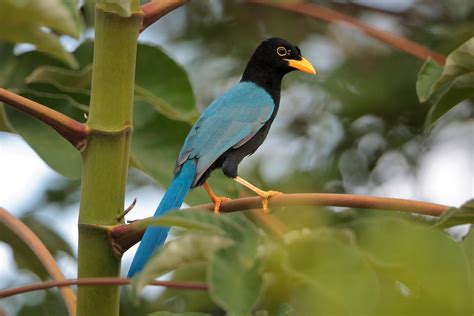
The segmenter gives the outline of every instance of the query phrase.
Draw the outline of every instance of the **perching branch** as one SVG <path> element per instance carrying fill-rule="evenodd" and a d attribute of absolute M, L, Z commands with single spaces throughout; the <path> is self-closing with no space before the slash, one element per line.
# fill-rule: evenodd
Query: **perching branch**
<path fill-rule="evenodd" d="M 438 216 L 448 210 L 448 206 L 433 203 L 402 199 L 378 197 L 361 195 L 321 193 L 299 193 L 295 194 L 284 194 L 276 196 L 270 199 L 269 207 L 296 206 L 330 206 L 385 210 L 416 213 L 425 215 Z M 137 227 L 138 221 L 131 222 L 133 223 L 114 226 L 110 231 L 110 236 L 114 250 L 121 254 L 141 240 L 143 233 Z M 230 200 L 222 203 L 220 211 L 226 213 L 261 208 L 261 201 L 259 197 L 249 197 Z M 213 204 L 205 204 L 184 209 L 181 211 L 187 211 L 206 210 L 213 211 Z M 280 234 L 285 228 L 275 223 L 271 223 L 271 229 Z"/>
<path fill-rule="evenodd" d="M 128 278 L 98 277 L 96 278 L 66 279 L 61 281 L 53 280 L 25 285 L 10 289 L 0 290 L 0 298 L 4 298 L 19 294 L 35 291 L 58 287 L 60 288 L 73 285 L 83 286 L 104 285 L 115 285 L 119 286 L 124 285 L 128 285 L 132 283 L 132 279 Z M 192 282 L 183 282 L 161 281 L 152 281 L 147 285 L 160 286 L 171 288 L 187 290 L 208 290 L 208 287 L 206 283 Z"/>
<path fill-rule="evenodd" d="M 0 88 L 0 102 L 7 104 L 25 112 L 37 118 L 51 127 L 80 151 L 81 151 L 85 148 L 87 141 L 88 130 L 86 125 L 75 120 L 70 117 L 34 101 L 21 96 L 5 89 Z"/>
<path fill-rule="evenodd" d="M 430 57 L 441 65 L 445 65 L 446 57 L 423 46 L 414 42 L 399 36 L 376 29 L 356 19 L 325 7 L 310 3 L 285 3 L 268 0 L 248 0 L 249 3 L 254 4 L 274 7 L 313 17 L 325 21 L 334 23 L 341 22 L 356 29 L 363 32 L 372 38 L 377 39 L 389 45 L 416 57 L 424 61 L 429 57 Z"/>
<path fill-rule="evenodd" d="M 65 278 L 58 266 L 54 258 L 35 233 L 28 228 L 23 222 L 11 214 L 3 208 L 0 207 L 0 221 L 19 237 L 33 252 L 38 258 L 54 280 L 50 282 L 64 282 Z M 76 315 L 76 296 L 70 287 L 63 287 L 59 289 L 69 313 L 69 315 Z"/>
<path fill-rule="evenodd" d="M 141 6 L 142 11 L 144 15 L 142 23 L 140 30 L 141 32 L 149 26 L 154 23 L 162 17 L 168 13 L 185 4 L 191 0 L 152 0 L 152 1 Z"/>

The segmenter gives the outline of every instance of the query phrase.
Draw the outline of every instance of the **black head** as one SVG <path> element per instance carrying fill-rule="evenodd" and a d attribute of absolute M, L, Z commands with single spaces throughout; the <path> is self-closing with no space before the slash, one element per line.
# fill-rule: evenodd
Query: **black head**
<path fill-rule="evenodd" d="M 300 49 L 296 46 L 285 40 L 280 38 L 269 38 L 261 43 L 257 48 L 251 58 L 249 66 L 257 67 L 260 71 L 268 71 L 283 75 L 294 70 L 298 70 L 315 75 L 316 72 L 312 65 L 303 57 L 302 57 Z"/>

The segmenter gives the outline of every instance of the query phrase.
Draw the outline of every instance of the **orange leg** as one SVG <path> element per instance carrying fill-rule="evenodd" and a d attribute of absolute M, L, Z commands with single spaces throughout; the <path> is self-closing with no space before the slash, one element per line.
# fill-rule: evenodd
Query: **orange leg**
<path fill-rule="evenodd" d="M 226 197 L 220 196 L 216 196 L 211 188 L 207 183 L 205 181 L 203 185 L 208 194 L 214 205 L 214 213 L 219 214 L 220 212 L 220 205 L 223 204 L 221 203 L 229 200 L 231 199 Z"/>
<path fill-rule="evenodd" d="M 269 199 L 274 196 L 276 196 L 282 194 L 281 192 L 275 191 L 269 190 L 271 191 L 264 191 L 238 176 L 237 176 L 234 180 L 239 183 L 251 190 L 255 192 L 261 198 L 262 202 L 262 206 L 264 213 L 269 213 L 269 209 L 268 205 L 269 203 Z"/>

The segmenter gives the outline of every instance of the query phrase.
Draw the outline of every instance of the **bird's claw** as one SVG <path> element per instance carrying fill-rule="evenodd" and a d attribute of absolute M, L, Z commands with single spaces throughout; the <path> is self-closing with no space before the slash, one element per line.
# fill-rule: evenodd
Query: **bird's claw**
<path fill-rule="evenodd" d="M 213 210 L 215 214 L 219 214 L 220 212 L 220 207 L 222 203 L 228 201 L 232 199 L 226 197 L 220 196 L 215 196 L 211 198 L 211 199 L 214 205 L 214 209 Z"/>
<path fill-rule="evenodd" d="M 269 199 L 275 196 L 277 196 L 283 194 L 282 192 L 270 190 L 268 191 L 264 191 L 259 194 L 260 197 L 262 201 L 262 205 L 263 211 L 264 213 L 268 213 L 270 212 L 269 207 Z"/>

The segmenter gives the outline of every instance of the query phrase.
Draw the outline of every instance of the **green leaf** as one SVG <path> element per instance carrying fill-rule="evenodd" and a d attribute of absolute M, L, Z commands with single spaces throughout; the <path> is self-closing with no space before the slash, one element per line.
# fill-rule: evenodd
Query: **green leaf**
<path fill-rule="evenodd" d="M 129 17 L 132 13 L 136 13 L 140 12 L 139 1 L 137 0 L 96 0 L 97 7 L 98 7 L 108 12 L 113 12 L 118 14 L 123 17 Z"/>
<path fill-rule="evenodd" d="M 430 58 L 428 58 L 423 65 L 418 74 L 416 85 L 417 94 L 420 102 L 426 102 L 429 98 L 433 91 L 433 87 L 436 82 L 440 78 L 444 68 Z"/>
<path fill-rule="evenodd" d="M 34 273 L 43 280 L 47 279 L 49 275 L 45 268 L 29 247 L 21 239 L 2 223 L 0 223 L 0 241 L 4 242 L 12 247 L 14 258 L 18 268 L 28 270 Z M 42 241 L 51 253 L 54 255 L 60 252 L 63 252 L 73 257 L 74 256 L 71 248 L 67 242 L 58 234 L 49 227 L 32 216 L 25 216 L 27 217 L 20 218 Z"/>
<path fill-rule="evenodd" d="M 286 252 L 286 257 L 283 262 L 284 269 L 294 281 L 292 286 L 294 295 L 290 303 L 294 306 L 298 306 L 298 314 L 345 315 L 349 314 L 360 315 L 368 315 L 374 309 L 378 294 L 378 284 L 375 272 L 365 259 L 364 253 L 359 250 L 347 236 L 345 232 L 324 229 L 323 231 L 317 230 L 304 230 L 299 233 L 285 236 Z"/>
<path fill-rule="evenodd" d="M 208 291 L 184 291 L 180 289 L 166 288 L 162 294 L 155 300 L 156 307 L 155 309 L 165 310 L 178 313 L 181 312 L 191 312 L 195 311 L 208 312 L 212 312 L 214 315 L 217 308 L 215 304 L 212 303 Z M 191 263 L 178 267 L 173 273 L 170 281 L 177 282 L 206 282 L 206 269 L 207 263 L 201 261 L 199 262 Z"/>
<path fill-rule="evenodd" d="M 260 299 L 263 289 L 263 283 L 261 267 L 262 267 L 261 260 L 251 257 L 251 253 L 242 252 L 242 248 L 237 245 L 222 249 L 216 252 L 209 268 L 208 277 L 210 295 L 216 303 L 225 309 L 230 316 L 244 316 L 249 315 L 254 307 Z"/>
<path fill-rule="evenodd" d="M 188 229 L 203 230 L 211 232 L 224 234 L 234 240 L 242 241 L 245 240 L 250 240 L 254 241 L 257 237 L 257 232 L 255 226 L 241 214 L 227 214 L 215 215 L 214 213 L 207 211 L 181 211 L 177 210 L 160 217 L 142 221 L 137 228 L 143 228 L 149 225 L 162 226 L 176 226 Z"/>
<path fill-rule="evenodd" d="M 59 90 L 66 93 L 79 93 L 88 95 L 90 97 L 91 82 L 92 74 L 92 65 L 88 65 L 78 71 L 52 66 L 47 65 L 36 68 L 25 80 L 26 84 L 32 84 L 36 83 L 43 84 L 51 84 Z"/>
<path fill-rule="evenodd" d="M 7 0 L 0 3 L 0 40 L 4 40 L 16 43 L 29 43 L 35 45 L 37 50 L 45 53 L 60 60 L 73 68 L 77 67 L 77 63 L 72 55 L 63 48 L 56 33 L 65 34 L 79 39 L 82 25 L 78 10 L 77 1 L 73 0 L 55 0 L 39 1 L 29 0 L 19 1 Z M 49 28 L 55 32 L 52 32 L 43 28 Z"/>
<path fill-rule="evenodd" d="M 474 71 L 464 75 L 460 75 L 455 78 L 450 82 L 445 90 L 437 95 L 433 106 L 430 110 L 428 114 L 427 119 L 428 128 L 438 120 L 442 116 L 456 105 L 474 95 Z"/>
<path fill-rule="evenodd" d="M 433 61 L 429 60 L 424 64 L 418 75 L 417 87 L 417 91 L 420 102 L 429 102 L 432 106 L 427 118 L 426 124 L 429 129 L 439 118 L 456 105 L 462 101 L 471 97 L 474 95 L 474 38 L 471 38 L 450 54 L 447 58 L 445 67 L 440 75 L 441 69 Z"/>
<path fill-rule="evenodd" d="M 172 271 L 190 263 L 203 261 L 205 262 L 209 260 L 214 252 L 219 249 L 233 244 L 232 240 L 226 237 L 212 234 L 205 234 L 201 232 L 190 232 L 181 237 L 167 243 L 156 255 L 152 257 L 134 281 L 134 287 L 137 294 L 139 294 L 145 285 L 156 278 L 168 272 Z"/>
<path fill-rule="evenodd" d="M 3 104 L 0 103 L 0 132 L 14 132 L 13 129 L 7 119 Z"/>
<path fill-rule="evenodd" d="M 81 160 L 80 153 L 68 142 L 47 125 L 25 113 L 17 109 L 7 108 L 7 112 L 9 120 L 14 128 L 49 166 L 64 176 L 75 180 L 81 176 Z M 22 95 L 39 103 L 50 105 L 50 107 L 70 116 L 80 121 L 84 119 L 83 112 L 73 106 L 67 96 L 38 94 L 33 90 L 24 90 Z"/>
<path fill-rule="evenodd" d="M 229 312 L 229 315 L 247 315 L 259 299 L 262 289 L 263 283 L 261 275 L 262 260 L 258 258 L 257 251 L 260 236 L 255 226 L 242 214 L 224 214 L 217 216 L 207 211 L 174 211 L 159 218 L 144 221 L 144 225 L 152 224 L 166 226 L 172 225 L 190 229 L 205 230 L 199 235 L 192 234 L 189 238 L 186 234 L 176 241 L 171 243 L 158 252 L 146 268 L 152 271 L 154 265 L 159 265 L 154 272 L 160 274 L 173 268 L 179 268 L 181 264 L 189 264 L 211 259 L 208 274 L 208 280 L 210 287 L 210 294 L 214 301 Z M 139 280 L 138 288 L 142 288 L 146 281 Z M 152 275 L 143 276 L 148 281 Z M 170 252 L 174 253 L 173 258 Z M 231 245 L 233 240 L 235 244 Z"/>
<path fill-rule="evenodd" d="M 140 44 L 137 51 L 135 95 L 137 99 L 145 101 L 153 105 L 158 112 L 171 119 L 193 123 L 198 116 L 195 105 L 195 100 L 191 85 L 186 71 L 166 54 L 161 48 L 155 46 Z"/>
<path fill-rule="evenodd" d="M 0 19 L 4 24 L 8 21 L 13 21 L 17 24 L 23 23 L 34 24 L 49 28 L 59 33 L 71 36 L 78 39 L 80 36 L 80 32 L 82 27 L 79 13 L 77 0 L 45 0 L 41 1 L 29 0 L 15 1 L 17 0 L 3 0 L 0 5 Z"/>
<path fill-rule="evenodd" d="M 460 244 L 443 232 L 422 224 L 396 218 L 384 218 L 381 216 L 356 222 L 355 227 L 358 232 L 357 239 L 360 246 L 367 254 L 370 261 L 376 269 L 381 286 L 380 298 L 376 313 L 380 314 L 387 311 L 399 315 L 465 315 L 472 313 L 471 306 L 471 286 L 467 277 L 468 273 L 468 267 Z"/>
<path fill-rule="evenodd" d="M 467 265 L 468 265 L 470 271 L 469 276 L 471 291 L 470 290 L 471 296 L 471 310 L 474 310 L 474 225 L 471 225 L 468 234 L 462 239 L 461 246 L 465 256 Z"/>
<path fill-rule="evenodd" d="M 450 208 L 441 215 L 436 222 L 435 226 L 443 227 L 448 227 L 465 224 L 469 223 L 474 224 L 474 198 L 464 203 L 461 207 L 457 208 L 453 207 Z"/>
<path fill-rule="evenodd" d="M 175 313 L 164 311 L 158 311 L 160 312 L 155 312 L 148 315 L 151 316 L 211 316 L 212 314 L 196 312 L 191 312 Z"/>

